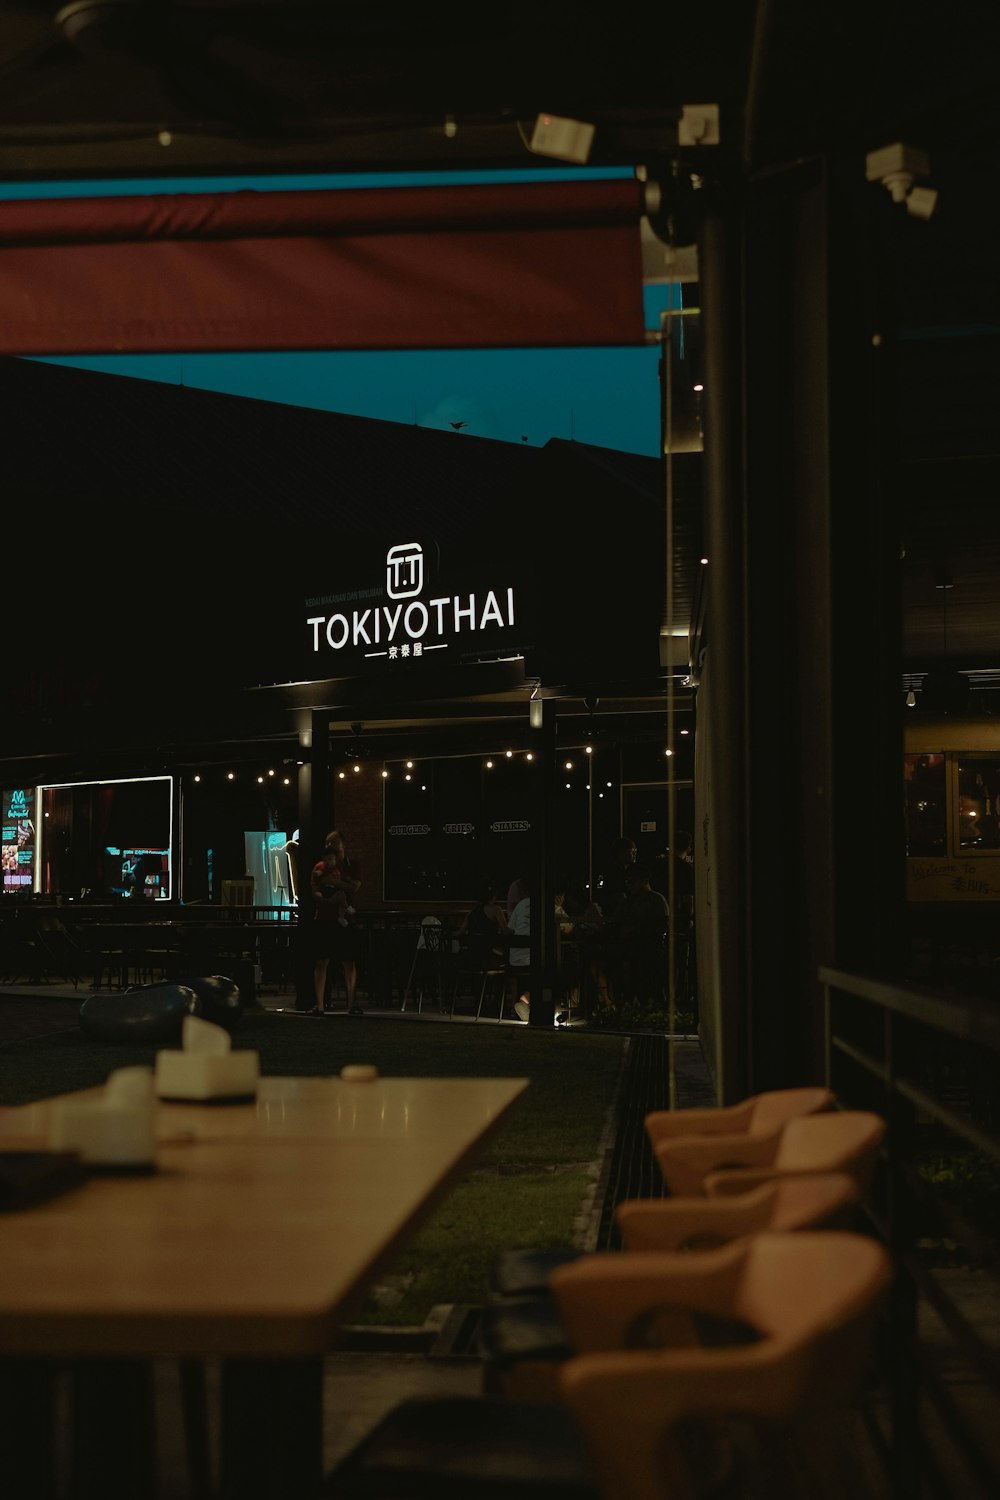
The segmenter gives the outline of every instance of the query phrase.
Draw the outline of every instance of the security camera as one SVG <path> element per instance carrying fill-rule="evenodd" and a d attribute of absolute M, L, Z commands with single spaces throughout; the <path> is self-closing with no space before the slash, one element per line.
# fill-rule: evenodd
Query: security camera
<path fill-rule="evenodd" d="M 883 183 L 895 203 L 905 205 L 907 212 L 914 216 L 929 220 L 935 209 L 938 195 L 935 189 L 915 186 L 915 179 L 927 177 L 930 172 L 929 156 L 923 151 L 898 142 L 866 154 L 866 180 Z"/>

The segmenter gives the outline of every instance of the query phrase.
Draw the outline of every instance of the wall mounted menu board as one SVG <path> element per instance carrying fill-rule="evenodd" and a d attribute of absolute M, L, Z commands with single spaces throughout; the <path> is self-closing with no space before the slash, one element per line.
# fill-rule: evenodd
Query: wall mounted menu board
<path fill-rule="evenodd" d="M 30 893 L 33 887 L 36 840 L 34 817 L 35 787 L 5 789 L 2 793 L 2 891 Z"/>

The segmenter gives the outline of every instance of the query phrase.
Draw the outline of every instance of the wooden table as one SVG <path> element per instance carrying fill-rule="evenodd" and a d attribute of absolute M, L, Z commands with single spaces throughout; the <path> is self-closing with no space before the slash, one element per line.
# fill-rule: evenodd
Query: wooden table
<path fill-rule="evenodd" d="M 160 1104 L 156 1173 L 145 1177 L 92 1177 L 81 1187 L 34 1209 L 4 1215 L 0 1225 L 0 1354 L 11 1370 L 26 1361 L 92 1361 L 114 1380 L 116 1361 L 224 1359 L 222 1494 L 245 1497 L 283 1492 L 306 1500 L 318 1490 L 322 1459 L 321 1388 L 323 1354 L 336 1345 L 339 1329 L 387 1262 L 500 1126 L 528 1086 L 526 1079 L 387 1079 L 361 1084 L 326 1078 L 264 1078 L 255 1103 L 236 1105 Z M 0 1147 L 46 1146 L 51 1100 L 0 1112 Z M 17 1424 L 16 1407 L 7 1418 L 0 1406 L 0 1428 Z M 115 1494 L 114 1481 L 104 1474 L 99 1492 Z M 3 1436 L 16 1445 L 21 1427 Z"/>

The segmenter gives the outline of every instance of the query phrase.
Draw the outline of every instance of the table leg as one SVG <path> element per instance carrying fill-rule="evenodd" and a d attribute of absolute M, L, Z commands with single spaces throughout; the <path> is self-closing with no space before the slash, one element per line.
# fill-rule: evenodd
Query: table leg
<path fill-rule="evenodd" d="M 54 1367 L 44 1361 L 0 1360 L 0 1451 L 2 1455 L 3 1487 L 11 1496 L 17 1495 L 24 1500 L 52 1500 L 56 1492 L 54 1453 Z"/>
<path fill-rule="evenodd" d="M 146 1361 L 96 1360 L 73 1363 L 71 1500 L 135 1500 L 140 1495 L 155 1495 L 155 1418 L 152 1369 Z"/>
<path fill-rule="evenodd" d="M 220 1500 L 271 1500 L 278 1495 L 296 1496 L 296 1500 L 312 1500 L 319 1495 L 323 1477 L 322 1358 L 291 1361 L 224 1360 L 221 1373 L 221 1467 Z"/>

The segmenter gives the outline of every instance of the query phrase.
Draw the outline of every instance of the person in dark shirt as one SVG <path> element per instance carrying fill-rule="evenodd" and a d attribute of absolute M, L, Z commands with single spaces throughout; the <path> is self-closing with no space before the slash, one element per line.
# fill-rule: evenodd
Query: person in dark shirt
<path fill-rule="evenodd" d="M 627 879 L 637 860 L 637 846 L 634 839 L 627 835 L 616 840 L 612 847 L 610 864 L 599 882 L 594 895 L 606 920 L 612 920 L 627 892 Z"/>
<path fill-rule="evenodd" d="M 616 1000 L 631 999 L 655 1002 L 663 998 L 666 979 L 666 940 L 669 927 L 669 907 L 666 897 L 652 887 L 650 872 L 643 866 L 635 865 L 627 876 L 627 893 L 619 905 L 609 926 L 605 929 L 606 957 L 612 972 Z"/>
<path fill-rule="evenodd" d="M 326 836 L 323 858 L 314 865 L 310 877 L 310 889 L 313 905 L 313 940 L 315 1003 L 312 1014 L 323 1014 L 328 968 L 331 959 L 340 960 L 343 971 L 348 1010 L 352 1015 L 361 1013 L 356 1001 L 358 934 L 356 899 L 361 887 L 361 870 L 359 861 L 348 858 L 343 838 L 337 829 Z"/>
<path fill-rule="evenodd" d="M 481 888 L 479 901 L 467 914 L 456 930 L 457 934 L 465 938 L 470 959 L 476 966 L 487 967 L 506 960 L 508 925 L 503 901 L 499 897 L 496 882 L 488 879 Z"/>

